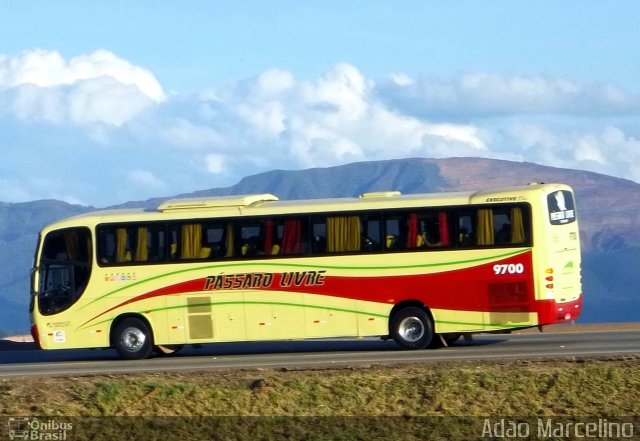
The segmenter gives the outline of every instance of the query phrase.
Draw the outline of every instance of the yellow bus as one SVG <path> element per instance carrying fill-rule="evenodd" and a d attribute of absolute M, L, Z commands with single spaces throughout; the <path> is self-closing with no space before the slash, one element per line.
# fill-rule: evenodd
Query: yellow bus
<path fill-rule="evenodd" d="M 402 195 L 396 191 L 368 193 L 359 197 L 310 200 L 281 200 L 270 194 L 167 200 L 153 210 L 105 210 L 65 219 L 45 227 L 40 234 L 32 274 L 31 320 L 33 337 L 42 349 L 93 348 L 114 347 L 124 359 L 147 358 L 154 349 L 168 352 L 185 344 L 315 338 L 377 336 L 393 339 L 403 348 L 416 349 L 451 343 L 462 334 L 514 330 L 577 319 L 582 307 L 579 230 L 572 189 L 566 185 L 533 183 L 526 186 L 471 192 Z"/>

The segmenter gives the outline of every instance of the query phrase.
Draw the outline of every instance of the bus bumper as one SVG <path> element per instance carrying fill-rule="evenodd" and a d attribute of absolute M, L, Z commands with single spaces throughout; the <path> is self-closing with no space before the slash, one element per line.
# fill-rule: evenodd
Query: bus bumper
<path fill-rule="evenodd" d="M 553 300 L 548 300 L 540 301 L 538 307 L 538 321 L 539 325 L 543 325 L 566 322 L 575 320 L 580 316 L 582 309 L 582 296 L 581 294 L 577 300 L 570 302 L 558 303 Z"/>
<path fill-rule="evenodd" d="M 42 347 L 40 341 L 37 325 L 35 325 L 35 324 L 31 326 L 31 334 L 33 338 L 35 344 L 38 349 L 42 349 Z"/>

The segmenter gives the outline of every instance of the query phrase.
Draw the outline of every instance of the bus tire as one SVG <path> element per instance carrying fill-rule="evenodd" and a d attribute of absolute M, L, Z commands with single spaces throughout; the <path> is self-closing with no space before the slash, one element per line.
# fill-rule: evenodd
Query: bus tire
<path fill-rule="evenodd" d="M 390 326 L 390 334 L 399 346 L 408 349 L 424 349 L 430 345 L 434 337 L 434 329 L 432 321 L 427 312 L 420 308 L 416 307 L 406 307 L 398 311 L 391 317 Z"/>
<path fill-rule="evenodd" d="M 113 345 L 121 357 L 125 359 L 143 359 L 149 357 L 153 349 L 153 336 L 149 327 L 143 320 L 133 317 L 128 317 L 118 322 L 113 330 L 112 337 Z"/>

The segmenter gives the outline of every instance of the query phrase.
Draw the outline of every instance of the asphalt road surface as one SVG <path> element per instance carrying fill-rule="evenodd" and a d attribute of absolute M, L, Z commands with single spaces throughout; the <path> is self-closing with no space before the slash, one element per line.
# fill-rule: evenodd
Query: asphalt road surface
<path fill-rule="evenodd" d="M 146 372 L 165 372 L 228 369 L 247 369 L 266 368 L 289 369 L 400 364 L 421 364 L 442 361 L 591 358 L 632 357 L 640 359 L 640 328 L 630 330 L 547 333 L 530 333 L 499 335 L 475 335 L 472 341 L 461 340 L 450 347 L 432 350 L 407 351 L 400 348 L 392 341 L 382 341 L 378 339 L 332 339 L 274 342 L 222 343 L 202 345 L 198 347 L 186 346 L 177 354 L 133 361 L 120 360 L 116 352 L 110 349 L 41 351 L 36 349 L 32 343 L 0 342 L 0 377 L 47 376 L 70 376 L 102 374 Z"/>

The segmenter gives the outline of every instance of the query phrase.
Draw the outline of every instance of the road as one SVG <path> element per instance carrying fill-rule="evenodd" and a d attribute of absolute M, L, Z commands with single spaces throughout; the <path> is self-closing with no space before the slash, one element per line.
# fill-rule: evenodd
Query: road
<path fill-rule="evenodd" d="M 449 361 L 536 359 L 600 358 L 630 356 L 640 359 L 640 329 L 635 330 L 547 333 L 530 333 L 503 335 L 475 335 L 472 341 L 462 340 L 451 347 L 434 350 L 406 351 L 399 348 L 394 342 L 375 339 L 332 339 L 276 342 L 224 343 L 203 345 L 198 348 L 187 346 L 179 354 L 132 361 L 120 360 L 114 350 L 83 350 L 41 351 L 34 349 L 33 344 L 4 342 L 0 346 L 0 377 L 49 376 L 69 376 L 122 373 L 191 371 L 198 370 L 273 368 L 287 369 L 401 364 L 419 364 Z"/>

